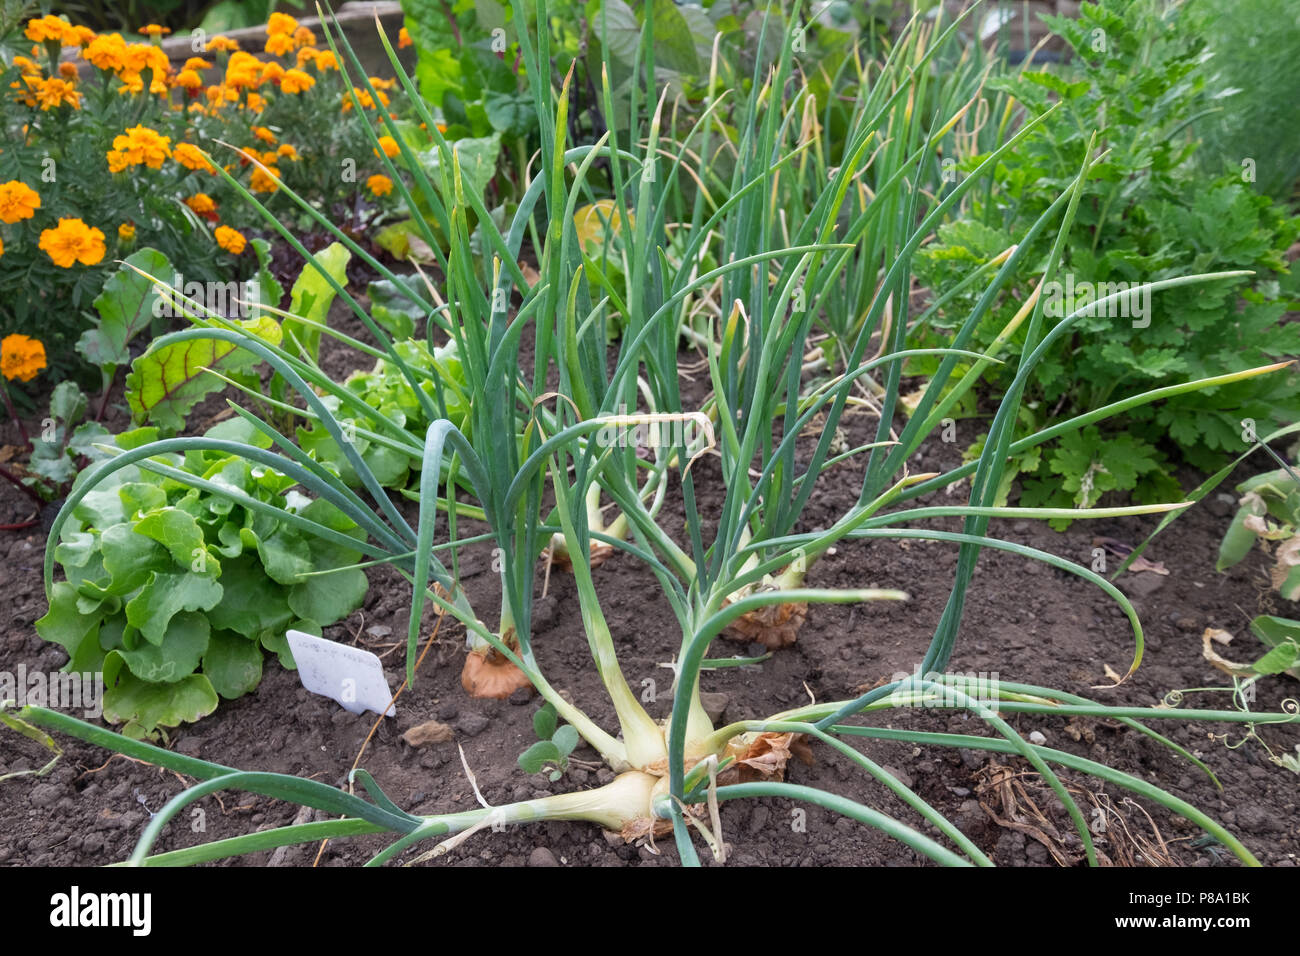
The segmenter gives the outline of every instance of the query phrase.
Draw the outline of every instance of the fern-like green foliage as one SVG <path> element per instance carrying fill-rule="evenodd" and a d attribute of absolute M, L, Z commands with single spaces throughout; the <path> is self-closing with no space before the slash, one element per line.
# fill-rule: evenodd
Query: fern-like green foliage
<path fill-rule="evenodd" d="M 1193 122 L 1216 104 L 1218 76 L 1198 20 L 1158 0 L 1108 0 L 1083 6 L 1078 19 L 1047 18 L 1073 51 L 1068 65 L 1056 73 L 1024 72 L 991 81 L 1036 114 L 1058 104 L 1042 135 L 1025 143 L 1005 163 L 993 193 L 978 198 L 917 257 L 916 275 L 939 296 L 1007 248 L 1077 166 L 1093 130 L 1101 130 L 1108 154 L 1087 187 L 1062 265 L 1063 288 L 1046 289 L 1046 321 L 1053 322 L 1087 303 L 1086 295 L 1208 270 L 1252 270 L 1255 274 L 1205 287 L 1169 289 L 1127 309 L 1100 308 L 1079 320 L 1042 362 L 1026 396 L 1027 426 L 1044 427 L 1127 394 L 1276 362 L 1300 354 L 1300 326 L 1282 320 L 1296 305 L 1298 283 L 1282 256 L 1300 232 L 1300 222 L 1239 170 L 1208 179 L 1197 162 Z M 1089 427 L 1012 464 L 1021 473 L 1024 505 L 1091 506 L 1107 491 L 1131 491 L 1140 502 L 1167 500 L 1180 494 L 1171 473 L 1182 463 L 1211 471 L 1243 447 L 1243 420 L 1251 419 L 1260 430 L 1293 421 L 1300 406 L 1300 374 L 1284 373 L 1257 377 L 1147 405 L 1103 428 Z M 1041 274 L 1041 258 L 1030 256 L 1013 289 L 983 323 L 976 339 L 986 349 L 1026 301 Z M 974 286 L 954 298 L 913 338 L 919 346 L 936 342 L 985 290 Z M 1025 332 L 1023 324 L 1000 353 L 1011 365 L 986 373 L 995 394 L 1008 388 Z M 935 360 L 913 366 L 921 375 L 931 371 Z"/>

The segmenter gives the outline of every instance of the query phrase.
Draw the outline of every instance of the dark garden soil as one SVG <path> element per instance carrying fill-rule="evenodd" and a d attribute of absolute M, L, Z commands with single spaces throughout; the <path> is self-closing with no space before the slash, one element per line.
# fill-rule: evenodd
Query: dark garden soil
<path fill-rule="evenodd" d="M 1159 537 L 1147 556 L 1170 573 L 1127 573 L 1117 583 L 1132 596 L 1147 632 L 1146 656 L 1136 676 L 1117 689 L 1093 689 L 1129 667 L 1134 643 L 1124 614 L 1101 590 L 1074 576 L 1005 552 L 985 551 L 979 561 L 951 669 L 1057 688 L 1108 702 L 1152 707 L 1173 690 L 1224 686 L 1228 679 L 1202 659 L 1201 636 L 1206 627 L 1225 628 L 1238 637 L 1225 656 L 1249 660 L 1255 643 L 1247 622 L 1261 612 L 1300 617 L 1300 608 L 1268 590 L 1266 556 L 1258 552 L 1226 574 L 1213 567 L 1234 504 L 1212 494 Z M 896 587 L 909 593 L 908 602 L 812 607 L 797 643 L 757 666 L 706 671 L 702 682 L 729 721 L 762 717 L 808 702 L 845 699 L 918 664 L 945 604 L 957 553 L 946 543 L 882 541 L 842 545 L 811 568 L 810 587 Z M 471 809 L 477 805 L 456 750 L 459 744 L 485 798 L 495 804 L 599 785 L 612 774 L 572 768 L 558 783 L 521 771 L 515 758 L 535 740 L 530 719 L 540 702 L 521 694 L 507 701 L 470 700 L 459 684 L 465 633 L 448 619 L 392 719 L 381 721 L 360 761 L 399 806 L 419 814 Z M 1155 727 L 1206 761 L 1223 790 L 1187 760 L 1114 721 L 1008 715 L 1019 732 L 1142 778 L 1188 801 L 1224 824 L 1267 866 L 1296 866 L 1300 845 L 1296 775 L 1273 764 L 1257 740 L 1241 741 L 1244 727 L 1161 720 Z M 155 810 L 193 781 L 65 738 L 63 757 L 47 777 L 17 776 L 0 783 L 0 862 L 11 866 L 98 865 L 125 859 Z M 1019 758 L 857 739 L 856 745 L 950 818 L 1000 865 L 1075 865 L 1083 856 L 1066 814 L 1031 768 Z M 342 785 L 376 718 L 352 715 L 301 688 L 297 676 L 269 659 L 258 690 L 171 734 L 167 747 L 220 764 L 306 776 Z M 809 805 L 763 798 L 724 804 L 721 818 L 733 865 L 918 865 L 925 860 L 869 828 Z M 1061 776 L 1098 827 L 1097 849 L 1116 865 L 1216 865 L 1235 860 L 1183 819 L 1111 785 L 1065 770 Z M 653 577 L 621 553 L 594 571 L 628 682 L 636 689 L 658 688 L 651 714 L 665 717 L 679 628 Z M 589 824 L 552 822 L 475 835 L 436 865 L 664 865 L 678 862 L 671 836 L 652 846 L 630 846 Z M 40 575 L 45 536 L 39 527 L 0 535 L 0 671 L 55 670 L 65 662 L 64 651 L 39 639 L 32 623 L 46 611 Z M 546 676 L 607 729 L 616 725 L 590 661 L 572 578 L 554 568 L 534 614 L 534 645 Z M 166 830 L 155 852 L 322 817 L 265 797 L 228 792 L 204 798 Z M 364 607 L 325 633 L 383 655 L 390 686 L 401 684 L 409 589 L 396 572 L 371 568 Z M 1064 535 L 1028 521 L 995 521 L 989 533 L 1091 565 L 1096 535 L 1138 544 L 1156 519 L 1131 518 L 1076 524 Z M 812 766 L 792 762 L 788 780 L 841 793 L 925 829 L 919 818 L 843 756 L 816 745 Z M 379 836 L 256 853 L 238 863 L 295 866 L 360 864 L 387 843 Z M 833 521 L 854 499 L 861 475 L 850 465 L 825 478 L 805 517 L 809 529 Z M 988 733 L 976 717 L 912 709 L 878 718 L 898 727 L 971 734 Z M 496 580 L 483 549 L 468 552 L 461 571 L 471 599 L 491 621 Z M 0 775 L 43 766 L 49 754 L 31 741 L 0 730 Z M 960 422 L 973 431 L 948 446 L 932 440 L 918 455 L 918 470 L 952 468 L 977 425 Z M 415 750 L 400 739 L 404 730 L 431 719 L 452 725 L 456 740 Z M 1294 681 L 1279 676 L 1260 681 L 1254 710 L 1275 711 L 1300 694 Z M 695 465 L 701 514 L 713 512 L 721 486 L 715 458 Z M 31 518 L 31 501 L 0 481 L 0 524 Z M 1261 729 L 1274 753 L 1292 752 L 1300 741 L 1300 727 Z M 1189 694 L 1185 705 L 1231 709 L 1229 693 Z M 875 426 L 864 413 L 849 419 L 852 440 Z M 745 646 L 718 641 L 712 656 L 746 653 Z M 12 425 L 0 429 L 0 446 L 18 443 Z M 326 369 L 343 376 L 342 356 L 330 354 Z M 223 407 L 210 400 L 192 422 Z M 346 317 L 338 322 L 351 334 L 365 334 Z M 573 756 L 595 761 L 584 745 Z M 934 524 L 956 531 L 956 519 Z"/>

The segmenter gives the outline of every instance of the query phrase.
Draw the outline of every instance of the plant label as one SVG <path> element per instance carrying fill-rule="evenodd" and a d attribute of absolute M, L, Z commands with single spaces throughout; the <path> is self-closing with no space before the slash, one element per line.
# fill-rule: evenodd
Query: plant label
<path fill-rule="evenodd" d="M 393 695 L 384 674 L 380 660 L 374 653 L 290 629 L 286 634 L 303 687 L 313 693 L 332 698 L 350 713 L 360 714 L 367 710 L 390 717 L 395 716 L 396 710 L 391 702 Z"/>

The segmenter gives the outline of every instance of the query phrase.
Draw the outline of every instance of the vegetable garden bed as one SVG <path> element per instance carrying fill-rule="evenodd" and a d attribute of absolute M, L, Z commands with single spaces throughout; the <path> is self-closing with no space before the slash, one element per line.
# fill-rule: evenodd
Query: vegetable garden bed
<path fill-rule="evenodd" d="M 1294 865 L 1299 841 L 1292 774 L 1300 771 L 1300 620 L 1300 476 L 1296 475 L 1298 283 L 1283 254 L 1300 232 L 1285 194 L 1255 187 L 1256 159 L 1225 170 L 1195 165 L 1201 106 L 1235 94 L 1198 31 L 1213 17 L 1158 0 L 1116 0 L 1047 22 L 1069 56 L 1058 72 L 996 62 L 983 45 L 1007 20 L 918 15 L 895 33 L 835 2 L 785 11 L 605 0 L 589 5 L 512 2 L 408 13 L 399 37 L 379 39 L 395 78 L 372 78 L 337 24 L 268 17 L 264 61 L 214 37 L 225 79 L 199 93 L 206 59 L 169 67 L 156 23 L 136 45 L 47 16 L 26 25 L 32 55 L 13 58 L 26 139 L 3 191 L 6 275 L 28 263 L 52 284 L 13 286 L 23 331 L 4 336 L 0 491 L 1 585 L 18 606 L 0 641 L 0 811 L 15 823 L 0 842 L 0 862 L 183 865 L 230 859 L 285 865 L 451 861 L 539 865 L 638 862 L 806 864 Z M 121 203 L 115 252 L 161 237 L 110 269 L 103 230 L 61 213 L 71 194 L 31 186 L 40 135 L 63 128 L 99 192 Z M 152 110 L 156 129 L 81 108 L 80 78 L 56 62 L 65 46 L 97 66 L 100 104 Z M 49 353 L 39 315 L 65 286 L 76 295 Z M 325 147 L 312 157 L 278 138 L 307 116 Z M 217 279 L 182 285 L 181 271 L 216 243 Z M 224 166 L 209 153 L 230 133 L 257 141 Z M 377 653 L 387 686 L 365 690 L 358 651 Z M 104 696 L 75 703 L 56 689 L 94 678 Z M 77 387 L 97 370 L 104 394 L 93 406 Z M 301 111 L 310 94 L 342 119 Z M 220 195 L 185 195 L 199 175 Z M 27 385 L 48 366 L 56 388 Z"/>
<path fill-rule="evenodd" d="M 1265 557 L 1258 552 L 1226 574 L 1214 573 L 1215 557 L 1234 508 L 1213 495 L 1158 538 L 1151 554 L 1170 574 L 1128 573 L 1120 579 L 1148 626 L 1148 658 L 1127 685 L 1101 694 L 1092 689 L 1131 652 L 1128 624 L 1111 600 L 1082 580 L 1009 554 L 986 552 L 974 579 L 965 636 L 950 669 L 1052 686 L 1118 704 L 1151 706 L 1176 689 L 1225 684 L 1201 654 L 1201 634 L 1211 626 L 1244 635 L 1250 617 L 1296 611 L 1269 591 Z M 863 580 L 912 592 L 910 603 L 813 608 L 797 642 L 756 667 L 712 671 L 703 691 L 723 696 L 727 716 L 817 699 L 839 699 L 913 666 L 924 650 L 948 592 L 940 583 L 953 572 L 956 550 L 937 542 L 847 543 L 816 565 L 811 584 L 835 588 Z M 523 773 L 513 760 L 535 740 L 532 720 L 539 701 L 526 692 L 504 701 L 468 699 L 460 684 L 465 631 L 447 620 L 393 719 L 381 721 L 360 760 L 397 804 L 418 814 L 476 807 L 456 749 L 462 747 L 483 796 L 492 804 L 596 786 L 613 775 L 572 767 L 561 781 Z M 1013 723 L 1025 735 L 1036 729 L 1054 746 L 1149 780 L 1227 824 L 1265 866 L 1296 866 L 1300 843 L 1294 777 L 1272 764 L 1254 740 L 1232 749 L 1245 732 L 1221 725 L 1227 740 L 1210 739 L 1205 725 L 1173 720 L 1160 729 L 1207 762 L 1223 790 L 1190 763 L 1110 720 L 1019 717 Z M 7 865 L 99 865 L 127 858 L 151 813 L 194 781 L 64 738 L 65 756 L 48 777 L 0 784 L 0 863 Z M 952 819 L 999 865 L 1025 866 L 1080 862 L 1067 817 L 1023 759 L 871 740 L 859 746 Z M 297 675 L 268 662 L 259 690 L 172 734 L 170 749 L 221 764 L 343 782 L 375 723 L 375 714 L 353 715 L 302 688 Z M 873 831 L 818 808 L 767 797 L 723 807 L 723 833 L 739 865 L 917 865 L 919 856 Z M 1231 862 L 1222 848 L 1149 801 L 1129 802 L 1125 791 L 1066 775 L 1096 819 L 1099 851 L 1118 864 L 1206 866 Z M 560 821 L 479 835 L 443 862 L 453 865 L 669 865 L 679 861 L 670 837 L 640 846 L 604 839 L 589 824 Z M 596 570 L 628 679 L 641 692 L 643 678 L 667 689 L 674 620 L 648 573 L 617 554 Z M 40 570 L 44 537 L 9 535 L 0 559 L 0 587 L 12 609 L 0 639 L 0 670 L 50 670 L 61 664 L 61 651 L 38 638 L 32 622 L 45 612 Z M 547 671 L 567 675 L 560 688 L 579 702 L 600 702 L 602 689 L 589 667 L 572 577 L 555 572 L 536 613 L 538 655 Z M 324 817 L 266 797 L 225 792 L 205 798 L 162 837 L 160 851 Z M 409 607 L 409 590 L 398 574 L 374 570 L 365 606 L 325 632 L 329 637 L 384 653 L 386 677 L 395 689 L 404 677 L 400 641 Z M 1006 522 L 1005 539 L 1090 561 L 1098 534 L 1137 543 L 1155 526 L 1150 518 L 1078 523 L 1064 534 L 1027 522 Z M 903 814 L 903 804 L 856 773 L 843 757 L 817 746 L 811 766 L 793 760 L 788 779 Z M 372 837 L 263 852 L 229 862 L 235 865 L 360 865 L 383 846 Z M 962 716 L 914 710 L 893 725 L 956 734 L 978 732 Z M 38 769 L 50 755 L 37 743 L 9 737 L 0 773 Z M 1255 710 L 1277 711 L 1296 690 L 1288 677 L 1261 681 Z M 490 556 L 482 552 L 462 568 L 472 598 L 491 594 Z M 452 739 L 412 748 L 401 735 L 431 720 L 451 727 Z M 0 486 L 0 524 L 30 515 L 27 498 Z M 934 442 L 920 453 L 923 471 L 955 464 L 955 446 Z M 1300 743 L 1300 729 L 1281 727 L 1260 730 L 1273 750 L 1284 753 Z M 342 379 L 345 349 L 327 350 L 324 367 Z M 365 334 L 336 307 L 332 320 L 350 334 Z M 812 517 L 834 514 L 843 501 L 821 503 Z M 704 488 L 717 480 L 716 468 L 702 461 Z M 604 724 L 613 711 L 596 703 L 590 716 Z M 221 408 L 211 399 L 195 417 L 201 422 Z M 1015 797 L 1010 811 L 1001 800 L 1009 780 Z M 1026 796 L 1049 818 L 1050 827 L 1034 816 Z M 0 431 L 0 445 L 15 443 L 12 427 Z M 651 714 L 667 712 L 664 697 Z M 594 759 L 583 746 L 573 756 Z"/>

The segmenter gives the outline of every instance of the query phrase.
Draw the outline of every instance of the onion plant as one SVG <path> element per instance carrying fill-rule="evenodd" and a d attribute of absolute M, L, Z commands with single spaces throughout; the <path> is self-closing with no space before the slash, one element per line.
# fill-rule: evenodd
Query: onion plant
<path fill-rule="evenodd" d="M 586 820 L 636 839 L 671 830 L 683 862 L 698 863 L 692 827 L 721 859 L 720 801 L 770 795 L 811 802 L 880 830 L 937 863 L 988 865 L 988 856 L 932 806 L 846 739 L 887 738 L 1021 755 L 1045 778 L 1071 816 L 1090 863 L 1098 860 L 1082 815 L 1054 768 L 1099 777 L 1185 815 L 1250 864 L 1251 853 L 1212 819 L 1143 780 L 1023 739 L 1003 714 L 1109 716 L 1199 762 L 1145 724 L 1167 718 L 1259 722 L 1291 716 L 1115 707 L 1038 686 L 1003 683 L 991 695 L 944 673 L 958 636 L 967 589 L 981 548 L 997 548 L 1068 571 L 1105 590 L 1124 609 L 1133 631 L 1132 674 L 1142 658 L 1142 628 L 1133 607 L 1115 587 L 1085 567 L 987 534 L 992 518 L 1110 517 L 1175 511 L 1183 504 L 1069 510 L 995 507 L 994 497 L 1008 454 L 1174 392 L 1211 387 L 1271 368 L 1204 379 L 1129 398 L 1034 435 L 1014 436 L 1020 395 L 1040 356 L 1080 315 L 1069 315 L 1045 334 L 1036 296 L 1013 322 L 1027 328 L 1027 345 L 978 461 L 942 474 L 914 474 L 907 465 L 959 395 L 997 358 L 967 350 L 968 343 L 1036 235 L 1056 236 L 1042 279 L 1050 282 L 1096 154 L 1081 157 L 1079 175 L 995 270 L 979 276 L 986 290 L 946 348 L 906 350 L 911 257 L 941 221 L 1036 124 L 1016 130 L 969 175 L 928 197 L 918 188 L 964 107 L 918 126 L 905 107 L 923 94 L 927 64 L 962 21 L 933 36 L 913 27 L 885 61 L 850 84 L 854 118 L 837 153 L 808 164 L 821 141 L 807 118 L 822 108 L 796 59 L 789 22 L 771 12 L 763 28 L 781 37 L 779 56 L 756 64 L 747 94 L 715 89 L 680 122 L 665 92 L 654 86 L 654 15 L 648 13 L 640 50 L 640 88 L 618 115 L 607 68 L 600 92 L 611 130 L 591 144 L 568 143 L 569 80 L 551 77 L 548 29 L 520 44 L 542 133 L 537 170 L 504 231 L 463 183 L 455 145 L 445 141 L 393 55 L 393 66 L 422 114 L 429 143 L 414 142 L 382 112 L 373 135 L 393 135 L 401 148 L 389 171 L 439 263 L 426 278 L 445 305 L 428 309 L 429 334 L 455 342 L 472 399 L 467 428 L 448 420 L 439 390 L 428 396 L 389 338 L 342 285 L 336 289 L 379 346 L 355 345 L 402 368 L 433 423 L 418 437 L 358 403 L 307 359 L 193 309 L 194 328 L 161 338 L 152 347 L 199 338 L 225 339 L 265 358 L 344 451 L 361 481 L 354 491 L 282 433 L 237 404 L 235 409 L 274 442 L 271 451 L 225 441 L 221 448 L 291 475 L 311 494 L 328 499 L 366 530 L 369 558 L 396 566 L 413 584 L 406 654 L 410 680 L 423 612 L 432 604 L 515 667 L 618 775 L 606 787 L 499 806 L 420 817 L 401 811 L 362 770 L 353 775 L 374 802 L 311 780 L 238 770 L 174 754 L 32 706 L 18 716 L 200 779 L 153 817 L 130 862 L 190 863 L 326 837 L 390 831 L 397 839 L 370 862 L 384 863 L 421 841 L 534 820 Z M 916 675 L 849 700 L 815 704 L 714 727 L 700 700 L 700 673 L 719 634 L 763 609 L 908 598 L 900 591 L 869 586 L 834 591 L 809 582 L 809 567 L 839 542 L 878 538 L 937 540 L 959 549 L 948 605 Z M 591 560 L 598 545 L 619 550 L 653 574 L 680 627 L 671 715 L 661 723 L 645 712 L 621 669 Z M 532 608 L 540 557 L 558 534 L 571 559 L 586 640 L 618 726 L 601 726 L 550 684 L 533 653 Z M 340 816 L 150 856 L 162 829 L 186 803 L 230 786 L 281 797 Z M 780 766 L 797 734 L 837 750 L 939 832 L 936 838 L 865 803 L 783 781 Z M 344 438 L 348 410 L 364 417 L 367 433 L 420 462 L 419 512 L 412 525 Z M 459 554 L 485 537 L 460 533 L 471 517 L 485 526 L 501 564 L 500 603 L 490 618 L 472 605 L 458 581 Z M 618 269 L 586 253 L 574 233 L 574 214 L 600 187 L 619 214 Z M 50 554 L 66 515 L 95 483 L 125 464 L 160 470 L 155 455 L 217 444 L 185 436 L 158 441 L 99 464 L 83 478 L 54 524 Z M 881 727 L 921 705 L 971 712 L 989 733 L 960 736 Z M 810 531 L 804 512 L 815 494 L 844 481 L 848 461 L 863 475 L 853 503 L 825 527 Z M 904 427 L 895 431 L 903 359 L 922 354 L 942 359 Z M 711 393 L 699 408 L 683 402 L 682 329 L 704 352 Z M 840 354 L 830 375 L 809 379 L 803 364 L 818 323 L 839 322 Z M 835 443 L 850 405 L 872 410 L 875 432 L 853 448 Z M 703 456 L 715 457 L 724 492 L 709 514 L 696 505 Z M 916 498 L 970 477 L 969 502 L 927 506 Z M 369 83 L 340 33 L 326 35 L 359 88 Z M 531 283 L 517 263 L 528 233 L 538 236 L 536 277 Z M 598 529 L 591 515 L 603 500 L 619 509 L 619 534 Z M 731 154 L 730 176 L 722 181 L 705 170 L 714 147 Z M 640 426 L 656 428 L 651 448 L 609 438 Z M 340 230 L 335 236 L 386 278 L 398 278 Z M 965 521 L 961 532 L 935 530 L 928 522 L 953 515 Z M 327 538 L 336 532 L 295 515 L 299 530 Z M 1223 277 L 1198 275 L 1151 284 L 1151 290 Z M 290 229 L 268 216 L 285 241 L 312 260 Z M 436 175 L 417 160 L 419 149 L 438 150 Z M 526 330 L 534 344 L 531 366 L 519 365 Z M 826 316 L 847 302 L 862 302 L 861 314 Z M 683 532 L 670 535 L 668 517 L 679 508 Z M 522 0 L 514 0 L 516 23 L 529 22 Z M 686 208 L 690 221 L 669 221 L 668 210 Z M 303 212 L 328 228 L 325 217 L 302 201 Z M 438 516 L 446 515 L 446 540 L 434 534 Z M 728 782 L 742 768 L 759 778 Z M 972 370 L 950 382 L 959 362 Z M 535 22 L 549 22 L 541 0 Z"/>

